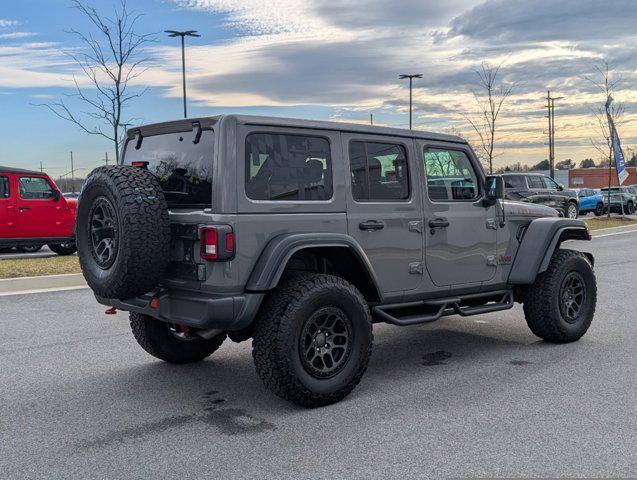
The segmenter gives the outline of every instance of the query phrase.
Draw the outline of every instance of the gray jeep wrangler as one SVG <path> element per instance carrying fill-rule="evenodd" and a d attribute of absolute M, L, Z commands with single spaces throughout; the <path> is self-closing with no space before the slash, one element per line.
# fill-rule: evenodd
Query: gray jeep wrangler
<path fill-rule="evenodd" d="M 273 393 L 302 406 L 317 407 L 341 400 L 355 388 L 366 369 L 372 349 L 372 323 L 381 322 L 405 326 L 435 321 L 446 315 L 468 316 L 511 309 L 516 301 L 522 303 L 530 331 L 546 341 L 559 343 L 577 341 L 589 328 L 597 302 L 592 255 L 560 248 L 564 240 L 591 238 L 583 221 L 559 218 L 553 208 L 505 200 L 502 177 L 486 175 L 468 143 L 455 136 L 352 124 L 231 115 L 175 121 L 128 130 L 122 165 L 96 168 L 84 183 L 77 218 L 77 240 L 82 270 L 99 303 L 129 312 L 132 331 L 139 344 L 151 355 L 172 363 L 198 362 L 215 352 L 227 337 L 236 342 L 252 339 L 252 352 L 258 375 Z"/>

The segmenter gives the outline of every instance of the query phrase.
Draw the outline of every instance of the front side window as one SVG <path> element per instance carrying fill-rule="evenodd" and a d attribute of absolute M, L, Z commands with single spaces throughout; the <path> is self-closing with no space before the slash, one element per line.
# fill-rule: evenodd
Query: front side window
<path fill-rule="evenodd" d="M 553 180 L 549 177 L 542 177 L 542 179 L 544 183 L 545 188 L 556 191 L 557 189 L 558 191 L 558 184 Z"/>
<path fill-rule="evenodd" d="M 53 197 L 53 189 L 49 182 L 45 178 L 39 177 L 21 177 L 19 180 L 20 197 L 23 199 L 44 200 L 49 199 Z"/>
<path fill-rule="evenodd" d="M 245 143 L 245 187 L 248 198 L 255 200 L 284 201 L 324 201 L 332 198 L 332 166 L 329 141 L 321 137 L 264 133 L 256 133 L 247 135 Z"/>
<path fill-rule="evenodd" d="M 430 200 L 435 201 L 464 201 L 476 199 L 479 195 L 478 178 L 468 157 L 464 152 L 456 150 L 425 148 L 424 153 L 427 189 Z"/>
<path fill-rule="evenodd" d="M 0 176 L 0 199 L 5 198 L 9 198 L 10 194 L 9 178 L 4 176 Z"/>
<path fill-rule="evenodd" d="M 406 151 L 403 145 L 373 142 L 352 141 L 350 145 L 350 164 L 353 199 L 360 201 L 389 201 L 404 200 L 409 198 L 409 180 Z"/>
<path fill-rule="evenodd" d="M 212 201 L 212 178 L 214 147 L 214 132 L 210 130 L 203 130 L 196 144 L 193 138 L 192 131 L 162 134 L 145 137 L 141 139 L 141 145 L 137 148 L 137 139 L 131 139 L 127 143 L 124 159 L 124 164 L 131 165 L 135 162 L 148 162 L 147 168 L 157 177 L 161 186 L 169 206 L 177 207 L 196 206 L 210 206 Z"/>

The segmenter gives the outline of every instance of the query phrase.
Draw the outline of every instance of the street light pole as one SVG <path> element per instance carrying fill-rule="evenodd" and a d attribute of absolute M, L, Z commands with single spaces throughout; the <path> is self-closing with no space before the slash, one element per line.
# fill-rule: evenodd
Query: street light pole
<path fill-rule="evenodd" d="M 165 33 L 169 33 L 169 37 L 180 37 L 181 42 L 182 62 L 182 76 L 183 96 L 183 100 L 184 118 L 187 118 L 187 106 L 186 83 L 185 58 L 185 36 L 194 37 L 201 37 L 195 30 L 184 31 L 166 30 L 165 29 Z"/>
<path fill-rule="evenodd" d="M 555 172 L 555 100 L 559 100 L 565 97 L 551 97 L 550 91 L 548 91 L 547 94 L 548 122 L 549 120 L 549 169 L 550 177 L 554 180 Z"/>
<path fill-rule="evenodd" d="M 409 129 L 412 130 L 412 108 L 413 102 L 412 103 L 413 94 L 412 96 L 413 88 L 413 79 L 415 78 L 419 79 L 423 77 L 423 74 L 401 74 L 398 79 L 409 79 Z"/>

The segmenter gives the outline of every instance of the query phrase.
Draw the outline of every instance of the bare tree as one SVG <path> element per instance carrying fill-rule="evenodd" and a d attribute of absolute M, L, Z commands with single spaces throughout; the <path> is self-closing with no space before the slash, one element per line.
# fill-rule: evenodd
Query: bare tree
<path fill-rule="evenodd" d="M 590 139 L 591 144 L 602 156 L 601 166 L 607 164 L 609 169 L 608 214 L 610 218 L 610 193 L 613 158 L 613 139 L 609 124 L 605 106 L 609 97 L 613 96 L 618 86 L 621 82 L 621 77 L 613 78 L 612 72 L 612 68 L 608 61 L 603 61 L 601 65 L 594 65 L 595 72 L 594 76 L 583 77 L 604 94 L 604 103 L 600 106 L 591 110 L 595 118 L 594 125 L 598 137 Z M 616 127 L 622 123 L 625 111 L 623 103 L 612 102 L 610 108 L 610 115 Z M 622 204 L 622 215 L 623 213 L 623 202 Z"/>
<path fill-rule="evenodd" d="M 483 62 L 480 69 L 476 70 L 479 90 L 473 92 L 474 97 L 479 111 L 473 116 L 464 115 L 465 119 L 476 133 L 477 137 L 476 143 L 478 156 L 488 165 L 489 172 L 493 174 L 493 163 L 496 139 L 496 125 L 504 104 L 513 92 L 514 84 L 503 84 L 498 78 L 502 63 L 494 67 L 487 62 Z"/>
<path fill-rule="evenodd" d="M 96 33 L 83 33 L 74 29 L 68 31 L 81 40 L 84 46 L 84 51 L 67 53 L 82 70 L 88 86 L 84 88 L 82 83 L 73 75 L 74 93 L 64 95 L 68 98 L 44 105 L 59 117 L 74 124 L 87 134 L 101 136 L 113 142 L 116 160 L 119 161 L 121 145 L 125 131 L 124 125 L 131 122 L 123 120 L 124 110 L 132 100 L 143 95 L 147 89 L 132 89 L 130 83 L 144 72 L 143 64 L 149 60 L 141 55 L 145 44 L 153 41 L 153 34 L 137 34 L 136 29 L 140 15 L 128 10 L 126 0 L 120 0 L 111 17 L 107 17 L 88 4 L 80 0 L 73 0 L 72 5 L 87 18 L 92 26 L 96 29 Z M 75 98 L 82 107 L 73 108 L 68 101 Z"/>

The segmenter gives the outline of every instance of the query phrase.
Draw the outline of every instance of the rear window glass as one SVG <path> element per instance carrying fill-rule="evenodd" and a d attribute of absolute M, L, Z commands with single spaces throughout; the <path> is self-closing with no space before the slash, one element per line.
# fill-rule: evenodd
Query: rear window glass
<path fill-rule="evenodd" d="M 9 179 L 8 177 L 0 176 L 0 198 L 7 198 L 10 196 Z"/>
<path fill-rule="evenodd" d="M 247 135 L 245 145 L 245 160 L 246 164 L 245 187 L 248 198 L 255 200 L 286 201 L 302 200 L 307 201 L 329 200 L 332 196 L 332 169 L 329 140 L 321 137 L 260 133 Z"/>
<path fill-rule="evenodd" d="M 131 165 L 135 162 L 148 162 L 148 169 L 157 176 L 170 206 L 210 206 L 212 199 L 212 178 L 214 143 L 214 132 L 210 130 L 203 130 L 198 143 L 194 143 L 192 131 L 156 135 L 143 138 L 140 148 L 136 149 L 136 139 L 128 140 L 123 164 Z"/>

